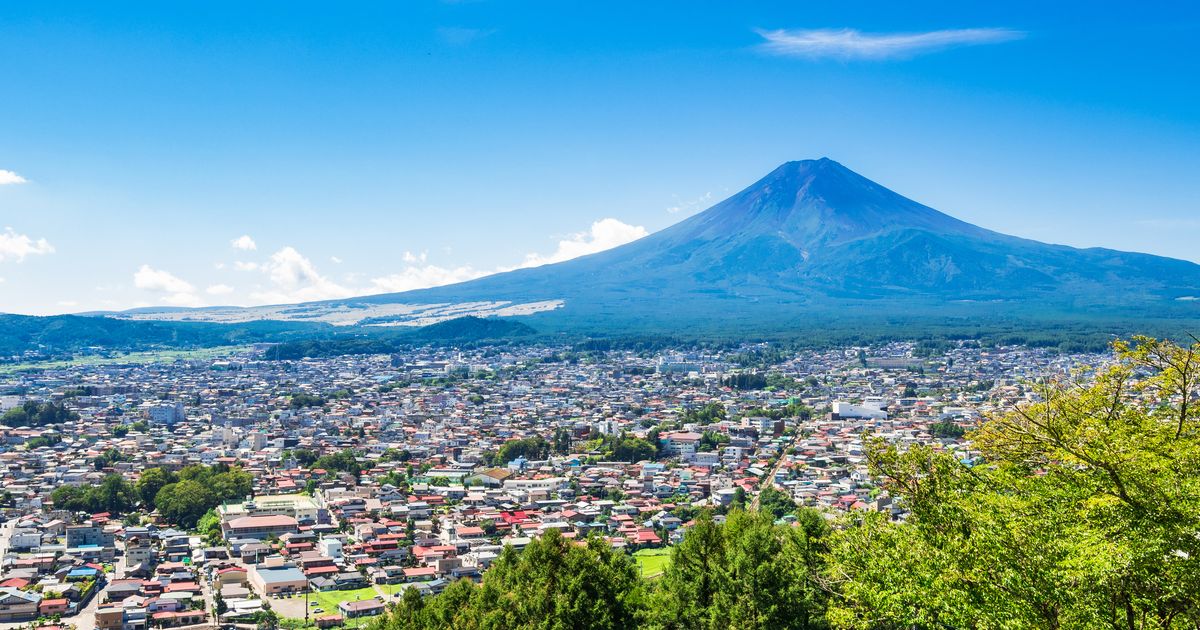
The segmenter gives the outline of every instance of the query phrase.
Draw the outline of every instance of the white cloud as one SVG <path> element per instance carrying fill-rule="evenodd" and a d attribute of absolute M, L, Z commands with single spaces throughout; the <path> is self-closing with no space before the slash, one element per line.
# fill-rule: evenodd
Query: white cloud
<path fill-rule="evenodd" d="M 17 233 L 10 227 L 6 227 L 4 232 L 0 232 L 0 263 L 10 259 L 20 263 L 28 256 L 49 254 L 55 251 L 53 246 L 44 238 L 35 240 L 26 235 Z"/>
<path fill-rule="evenodd" d="M 465 281 L 488 275 L 495 272 L 476 270 L 469 266 L 446 268 L 435 265 L 409 266 L 397 273 L 371 279 L 373 292 L 398 292 L 447 285 Z"/>
<path fill-rule="evenodd" d="M 12 171 L 0 169 L 0 186 L 5 185 L 25 184 L 28 180 L 16 173 Z"/>
<path fill-rule="evenodd" d="M 247 251 L 253 251 L 257 249 L 257 246 L 254 240 L 248 235 L 243 235 L 237 238 L 236 238 L 231 241 L 231 246 L 238 250 Z"/>
<path fill-rule="evenodd" d="M 1024 32 L 1003 28 L 968 28 L 906 33 L 864 33 L 854 29 L 784 29 L 755 31 L 766 40 L 759 46 L 760 50 L 774 55 L 809 58 L 861 59 L 877 60 L 892 58 L 904 58 L 954 47 L 1007 42 L 1023 38 Z"/>
<path fill-rule="evenodd" d="M 195 288 L 192 284 L 165 270 L 155 269 L 144 263 L 134 275 L 134 284 L 136 288 L 162 294 L 161 302 L 169 305 L 190 307 L 203 306 L 204 302 L 196 292 Z"/>
<path fill-rule="evenodd" d="M 372 277 L 368 280 L 360 273 L 339 274 L 337 280 L 323 274 L 311 260 L 293 247 L 287 246 L 275 252 L 265 261 L 235 261 L 232 268 L 261 275 L 262 282 L 248 292 L 246 304 L 282 304 L 347 298 L 378 293 L 401 292 L 462 282 L 500 272 L 558 262 L 608 249 L 648 235 L 645 227 L 629 225 L 611 217 L 595 221 L 588 231 L 572 235 L 559 242 L 554 252 L 547 254 L 530 253 L 519 265 L 480 270 L 471 266 L 443 266 L 429 263 L 428 253 L 405 251 L 402 255 L 403 266 L 397 272 Z M 160 303 L 182 306 L 203 306 L 202 295 L 223 296 L 242 293 L 228 284 L 211 284 L 199 292 L 191 283 L 168 272 L 144 265 L 133 275 L 136 288 L 161 294 Z M 332 262 L 341 263 L 340 259 L 332 257 Z"/>
<path fill-rule="evenodd" d="M 515 268 L 535 267 L 564 261 L 602 251 L 637 240 L 649 234 L 643 226 L 630 225 L 613 218 L 605 218 L 593 223 L 589 231 L 572 235 L 569 239 L 560 241 L 556 250 L 547 256 L 536 253 L 528 254 L 523 262 Z"/>
<path fill-rule="evenodd" d="M 254 293 L 251 297 L 261 302 L 282 303 L 325 300 L 349 297 L 363 292 L 342 286 L 320 274 L 314 264 L 291 246 L 287 246 L 273 254 L 267 262 L 261 264 L 258 268 L 267 275 L 271 283 L 271 288 Z"/>
<path fill-rule="evenodd" d="M 330 259 L 334 264 L 340 264 L 344 261 L 342 259 L 336 256 L 331 256 Z"/>
<path fill-rule="evenodd" d="M 193 292 L 194 288 L 191 284 L 167 271 L 155 269 L 144 263 L 134 275 L 134 284 L 137 288 L 151 291 L 172 293 L 187 292 Z"/>

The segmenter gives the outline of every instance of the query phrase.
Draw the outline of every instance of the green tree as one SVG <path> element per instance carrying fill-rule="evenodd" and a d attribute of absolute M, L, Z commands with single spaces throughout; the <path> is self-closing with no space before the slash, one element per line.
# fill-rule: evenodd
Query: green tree
<path fill-rule="evenodd" d="M 131 458 L 112 448 L 105 451 L 93 459 L 93 463 L 95 470 L 99 471 L 111 466 L 116 462 L 127 461 Z"/>
<path fill-rule="evenodd" d="M 212 476 L 209 480 L 209 485 L 218 501 L 240 500 L 251 495 L 253 490 L 253 478 L 251 474 L 239 467 L 233 467 L 226 471 Z"/>
<path fill-rule="evenodd" d="M 346 472 L 356 476 L 360 475 L 363 469 L 363 465 L 358 460 L 358 453 L 351 449 L 346 449 L 336 453 L 323 456 L 319 458 L 312 464 L 312 468 L 330 471 Z"/>
<path fill-rule="evenodd" d="M 762 389 L 767 386 L 767 379 L 764 374 L 748 372 L 744 372 L 731 375 L 722 379 L 722 385 L 736 389 L 743 390 L 749 390 Z"/>
<path fill-rule="evenodd" d="M 831 555 L 839 596 L 830 614 L 840 627 L 895 627 L 1194 628 L 1200 621 L 1200 482 L 1200 430 L 1194 400 L 1200 366 L 1200 344 L 1186 348 L 1144 337 L 1116 345 L 1117 363 L 1105 369 L 1037 385 L 1038 402 L 986 422 L 970 436 L 981 461 L 969 467 L 929 447 L 914 447 L 904 450 L 874 442 L 867 451 L 872 470 L 911 512 L 905 524 L 895 524 L 878 515 L 835 535 Z"/>
<path fill-rule="evenodd" d="M 51 498 L 56 508 L 74 512 L 79 511 L 96 512 L 92 494 L 89 493 L 89 489 L 80 486 L 66 485 L 57 487 L 51 494 Z"/>
<path fill-rule="evenodd" d="M 704 452 L 710 452 L 716 450 L 721 446 L 730 442 L 730 438 L 728 434 L 724 433 L 706 430 L 702 434 L 698 450 Z"/>
<path fill-rule="evenodd" d="M 532 437 L 508 441 L 501 447 L 497 456 L 497 462 L 504 464 L 520 457 L 532 460 L 541 460 L 549 456 L 550 450 L 550 444 L 540 436 Z"/>
<path fill-rule="evenodd" d="M 61 443 L 62 439 L 60 435 L 56 433 L 48 433 L 43 435 L 27 440 L 25 444 L 28 450 L 32 450 L 44 447 L 49 447 Z"/>
<path fill-rule="evenodd" d="M 569 429 L 559 427 L 555 432 L 553 443 L 554 453 L 561 455 L 565 455 L 570 452 L 571 444 L 571 433 Z"/>
<path fill-rule="evenodd" d="M 292 456 L 301 467 L 309 468 L 316 462 L 319 456 L 316 452 L 310 449 L 297 449 L 292 452 Z"/>
<path fill-rule="evenodd" d="M 781 491 L 777 490 L 773 485 L 767 484 L 765 488 L 761 491 L 759 498 L 759 508 L 764 511 L 772 515 L 773 518 L 779 519 L 786 515 L 793 513 L 797 507 L 796 503 L 787 495 Z"/>
<path fill-rule="evenodd" d="M 186 479 L 175 483 L 169 484 L 160 489 L 155 498 L 155 503 L 160 514 L 170 522 L 189 529 L 194 528 L 204 514 L 218 504 L 218 499 L 208 487 L 197 481 L 190 479 Z"/>
<path fill-rule="evenodd" d="M 278 614 L 273 611 L 264 609 L 255 613 L 250 617 L 250 621 L 260 630 L 276 630 L 280 625 L 280 619 Z"/>
<path fill-rule="evenodd" d="M 598 538 L 589 539 L 586 546 L 577 546 L 551 529 L 518 553 L 509 547 L 487 573 L 477 596 L 482 619 L 491 627 L 532 628 L 544 627 L 612 629 L 634 627 L 643 613 L 644 595 L 635 565 L 627 555 L 613 550 L 608 543 Z"/>
<path fill-rule="evenodd" d="M 965 429 L 949 419 L 933 423 L 929 427 L 930 434 L 937 438 L 957 439 L 962 438 L 966 433 Z"/>
<path fill-rule="evenodd" d="M 665 573 L 654 606 L 658 626 L 665 628 L 712 629 L 725 628 L 825 628 L 825 595 L 819 584 L 822 566 L 820 555 L 824 548 L 820 538 L 826 530 L 775 525 L 773 517 L 764 512 L 748 513 L 735 509 L 721 525 L 714 523 L 707 512 L 700 515 L 695 526 L 688 530 L 682 543 L 673 549 L 672 560 Z"/>
<path fill-rule="evenodd" d="M 742 486 L 738 485 L 735 489 L 734 495 L 730 507 L 733 509 L 745 509 L 748 502 L 747 494 Z"/>
<path fill-rule="evenodd" d="M 156 467 L 143 470 L 136 483 L 136 490 L 144 506 L 152 511 L 155 507 L 155 498 L 160 490 L 167 485 L 179 481 L 175 474 L 163 468 Z"/>
<path fill-rule="evenodd" d="M 698 409 L 689 409 L 685 411 L 683 418 L 684 422 L 694 422 L 700 424 L 709 424 L 727 419 L 727 411 L 724 405 L 719 402 L 712 402 Z"/>
<path fill-rule="evenodd" d="M 388 448 L 382 455 L 379 460 L 382 462 L 406 462 L 410 460 L 412 456 L 408 450 L 402 449 Z"/>
<path fill-rule="evenodd" d="M 597 630 L 633 628 L 644 622 L 646 613 L 645 589 L 630 558 L 601 539 L 593 538 L 581 546 L 561 537 L 555 529 L 534 540 L 521 552 L 508 546 L 486 574 L 480 587 L 465 579 L 455 582 L 439 595 L 422 599 L 412 588 L 405 592 L 403 602 L 378 623 L 378 630 L 483 628 L 528 629 L 550 628 Z"/>
<path fill-rule="evenodd" d="M 612 449 L 612 458 L 619 461 L 626 461 L 633 463 L 649 459 L 653 459 L 656 455 L 658 449 L 655 445 L 646 440 L 639 438 L 627 436 L 623 436 Z"/>
<path fill-rule="evenodd" d="M 216 546 L 220 544 L 223 538 L 221 527 L 221 521 L 219 516 L 215 510 L 210 509 L 199 519 L 196 525 L 197 532 L 204 538 L 205 542 L 211 546 Z"/>
<path fill-rule="evenodd" d="M 78 486 L 61 486 L 53 491 L 51 497 L 56 507 L 70 511 L 79 511 L 92 513 L 109 512 L 116 514 L 123 514 L 131 510 L 136 504 L 137 494 L 132 485 L 122 476 L 114 473 L 106 476 L 99 485 L 86 487 Z"/>
<path fill-rule="evenodd" d="M 311 394 L 302 392 L 291 395 L 289 402 L 289 407 L 295 410 L 312 407 L 321 407 L 325 405 L 327 401 L 323 397 Z"/>
<path fill-rule="evenodd" d="M 122 475 L 113 473 L 106 476 L 98 487 L 92 490 L 97 493 L 96 504 L 98 511 L 104 511 L 116 514 L 123 514 L 133 509 L 137 502 L 138 496 L 136 490 Z"/>
<path fill-rule="evenodd" d="M 662 578 L 661 590 L 656 593 L 654 608 L 660 611 L 658 623 L 667 628 L 705 628 L 711 626 L 710 617 L 720 585 L 720 569 L 725 563 L 725 542 L 721 526 L 713 522 L 711 513 L 706 511 L 699 514 L 694 525 L 686 531 L 683 541 L 672 549 L 672 558 Z"/>
<path fill-rule="evenodd" d="M 53 424 L 72 422 L 79 420 L 79 415 L 61 404 L 50 402 L 39 403 L 35 401 L 26 401 L 22 405 L 8 410 L 0 418 L 0 425 L 15 427 L 24 427 L 28 426 L 37 427 Z"/>

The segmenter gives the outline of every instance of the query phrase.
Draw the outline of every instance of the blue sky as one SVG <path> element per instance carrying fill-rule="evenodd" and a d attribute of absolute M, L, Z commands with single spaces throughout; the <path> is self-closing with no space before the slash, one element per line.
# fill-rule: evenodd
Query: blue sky
<path fill-rule="evenodd" d="M 746 186 L 786 160 L 827 156 L 915 200 L 991 229 L 1051 242 L 1151 252 L 1200 262 L 1200 106 L 1200 11 L 1180 3 L 824 3 L 413 1 L 372 4 L 283 2 L 7 3 L 0 9 L 0 56 L 6 68 L 0 103 L 0 311 L 40 314 L 151 305 L 256 304 L 415 288 L 594 251 L 663 228 Z"/>

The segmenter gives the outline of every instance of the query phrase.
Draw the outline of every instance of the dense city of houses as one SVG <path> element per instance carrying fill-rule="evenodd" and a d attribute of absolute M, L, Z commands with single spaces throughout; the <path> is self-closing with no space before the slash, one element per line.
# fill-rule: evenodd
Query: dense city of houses
<path fill-rule="evenodd" d="M 330 628 L 381 613 L 407 589 L 434 594 L 455 579 L 479 579 L 507 545 L 518 549 L 551 528 L 569 537 L 599 536 L 630 552 L 678 543 L 699 508 L 729 509 L 771 485 L 799 504 L 835 515 L 858 510 L 882 511 L 902 520 L 905 510 L 872 482 L 865 463 L 864 442 L 874 436 L 898 444 L 931 443 L 971 462 L 970 443 L 936 426 L 973 427 L 981 418 L 1033 398 L 1028 381 L 1104 359 L 1014 347 L 982 348 L 968 343 L 924 357 L 912 343 L 879 347 L 799 352 L 758 364 L 768 348 L 751 345 L 728 351 L 576 352 L 568 348 L 430 349 L 402 355 L 355 356 L 297 361 L 263 361 L 254 349 L 218 359 L 123 365 L 87 365 L 0 375 L 0 413 L 29 401 L 61 403 L 79 416 L 66 425 L 0 427 L 4 522 L 0 534 L 0 627 L 66 627 L 112 630 L 245 624 L 249 628 L 266 613 Z M 217 536 L 181 529 L 155 512 L 121 514 L 72 512 L 54 505 L 52 493 L 62 486 L 95 486 L 114 472 L 133 483 L 151 467 L 176 471 L 194 465 L 239 466 L 254 477 L 250 495 L 228 499 L 216 508 Z M 323 469 L 313 456 L 351 455 L 356 470 Z M 624 439 L 636 448 L 613 450 Z"/>

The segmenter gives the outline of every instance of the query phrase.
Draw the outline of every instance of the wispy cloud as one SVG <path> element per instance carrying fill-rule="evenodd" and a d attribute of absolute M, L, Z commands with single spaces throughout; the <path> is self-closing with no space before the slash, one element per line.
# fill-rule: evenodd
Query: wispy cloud
<path fill-rule="evenodd" d="M 1020 39 L 1025 36 L 1025 32 L 1004 28 L 970 28 L 900 33 L 866 33 L 853 29 L 784 29 L 755 31 L 766 40 L 759 45 L 760 50 L 772 55 L 816 59 L 821 58 L 878 60 L 896 58 L 905 58 L 955 47 L 1001 43 Z"/>
<path fill-rule="evenodd" d="M 9 185 L 22 184 L 28 182 L 25 178 L 18 174 L 12 171 L 0 169 L 0 186 L 5 185 Z"/>

